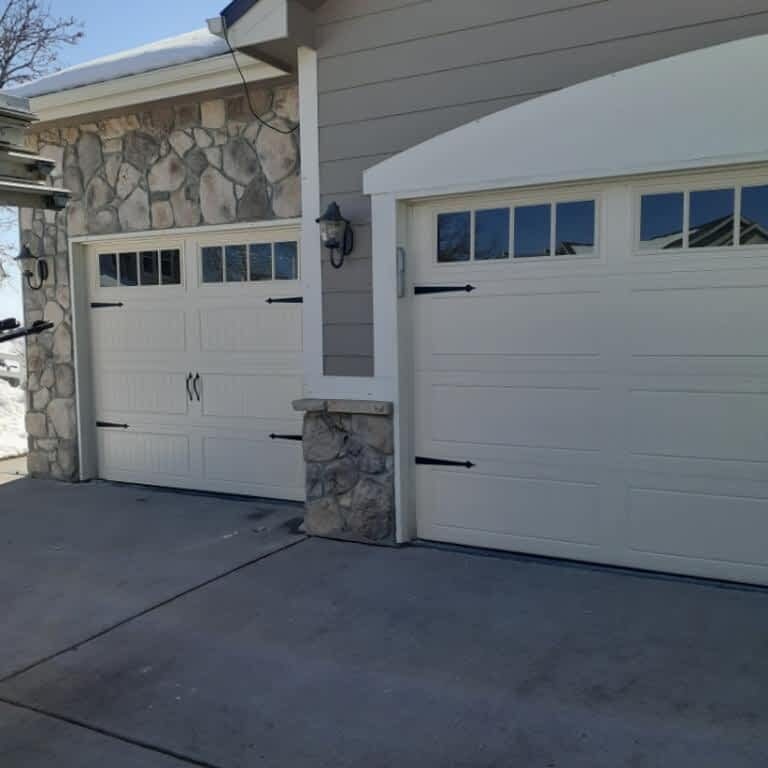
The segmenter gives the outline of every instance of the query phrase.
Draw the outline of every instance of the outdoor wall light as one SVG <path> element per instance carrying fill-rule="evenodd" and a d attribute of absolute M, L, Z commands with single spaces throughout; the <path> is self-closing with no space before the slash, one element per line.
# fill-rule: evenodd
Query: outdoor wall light
<path fill-rule="evenodd" d="M 18 263 L 22 274 L 26 279 L 27 284 L 31 290 L 36 290 L 41 289 L 49 274 L 48 265 L 46 261 L 34 255 L 30 250 L 28 245 L 24 244 L 19 254 L 15 259 Z M 34 285 L 32 280 L 37 273 L 38 284 Z"/>
<path fill-rule="evenodd" d="M 337 203 L 331 202 L 323 215 L 316 220 L 320 227 L 320 234 L 322 245 L 329 250 L 330 263 L 335 268 L 340 268 L 344 262 L 344 258 L 352 252 L 354 245 L 354 235 L 349 221 L 344 218 Z"/>

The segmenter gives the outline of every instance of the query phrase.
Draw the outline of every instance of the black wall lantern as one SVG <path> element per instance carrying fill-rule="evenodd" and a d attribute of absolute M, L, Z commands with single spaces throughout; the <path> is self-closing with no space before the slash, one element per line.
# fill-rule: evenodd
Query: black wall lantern
<path fill-rule="evenodd" d="M 350 222 L 343 217 L 339 207 L 336 202 L 331 202 L 323 215 L 316 220 L 320 227 L 321 242 L 329 251 L 330 262 L 333 267 L 338 269 L 343 265 L 345 257 L 352 252 L 354 245 L 354 237 Z"/>
<path fill-rule="evenodd" d="M 41 289 L 49 274 L 48 265 L 46 261 L 34 255 L 31 251 L 28 245 L 24 244 L 19 254 L 15 259 L 19 264 L 20 269 L 30 289 L 35 290 Z M 34 285 L 32 280 L 36 272 L 39 284 Z"/>

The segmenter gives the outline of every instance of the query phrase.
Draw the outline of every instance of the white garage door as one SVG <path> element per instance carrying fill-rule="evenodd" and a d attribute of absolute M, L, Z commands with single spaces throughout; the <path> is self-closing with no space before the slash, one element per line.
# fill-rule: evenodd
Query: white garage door
<path fill-rule="evenodd" d="M 304 499 L 304 471 L 299 440 L 301 421 L 290 404 L 302 395 L 302 313 L 297 230 L 293 229 L 256 229 L 183 238 L 156 238 L 89 245 L 87 253 L 90 294 L 89 323 L 99 477 L 113 480 L 296 500 Z"/>
<path fill-rule="evenodd" d="M 410 256 L 414 382 L 415 495 L 418 535 L 427 539 L 729 579 L 768 583 L 768 185 L 765 177 L 746 180 L 722 177 L 639 188 L 617 186 L 445 200 L 417 206 L 412 210 Z"/>

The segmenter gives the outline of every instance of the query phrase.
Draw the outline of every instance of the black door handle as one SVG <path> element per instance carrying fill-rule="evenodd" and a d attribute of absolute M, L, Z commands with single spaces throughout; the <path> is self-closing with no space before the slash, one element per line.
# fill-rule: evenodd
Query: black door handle
<path fill-rule="evenodd" d="M 193 396 L 191 390 L 190 391 L 190 386 L 192 379 L 192 373 L 189 373 L 186 378 L 186 387 L 188 398 L 190 402 L 193 400 Z"/>
<path fill-rule="evenodd" d="M 201 379 L 200 374 L 197 372 L 193 380 L 193 388 L 198 402 L 200 402 L 200 392 L 198 388 L 198 385 Z"/>

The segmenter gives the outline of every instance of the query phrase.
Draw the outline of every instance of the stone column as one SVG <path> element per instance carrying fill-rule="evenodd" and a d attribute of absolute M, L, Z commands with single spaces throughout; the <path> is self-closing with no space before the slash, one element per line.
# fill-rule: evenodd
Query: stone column
<path fill-rule="evenodd" d="M 391 545 L 395 543 L 394 452 L 393 406 L 386 402 L 339 400 L 300 400 L 293 403 L 295 410 L 304 412 L 303 448 L 306 465 L 306 496 L 305 529 L 312 535 Z"/>

